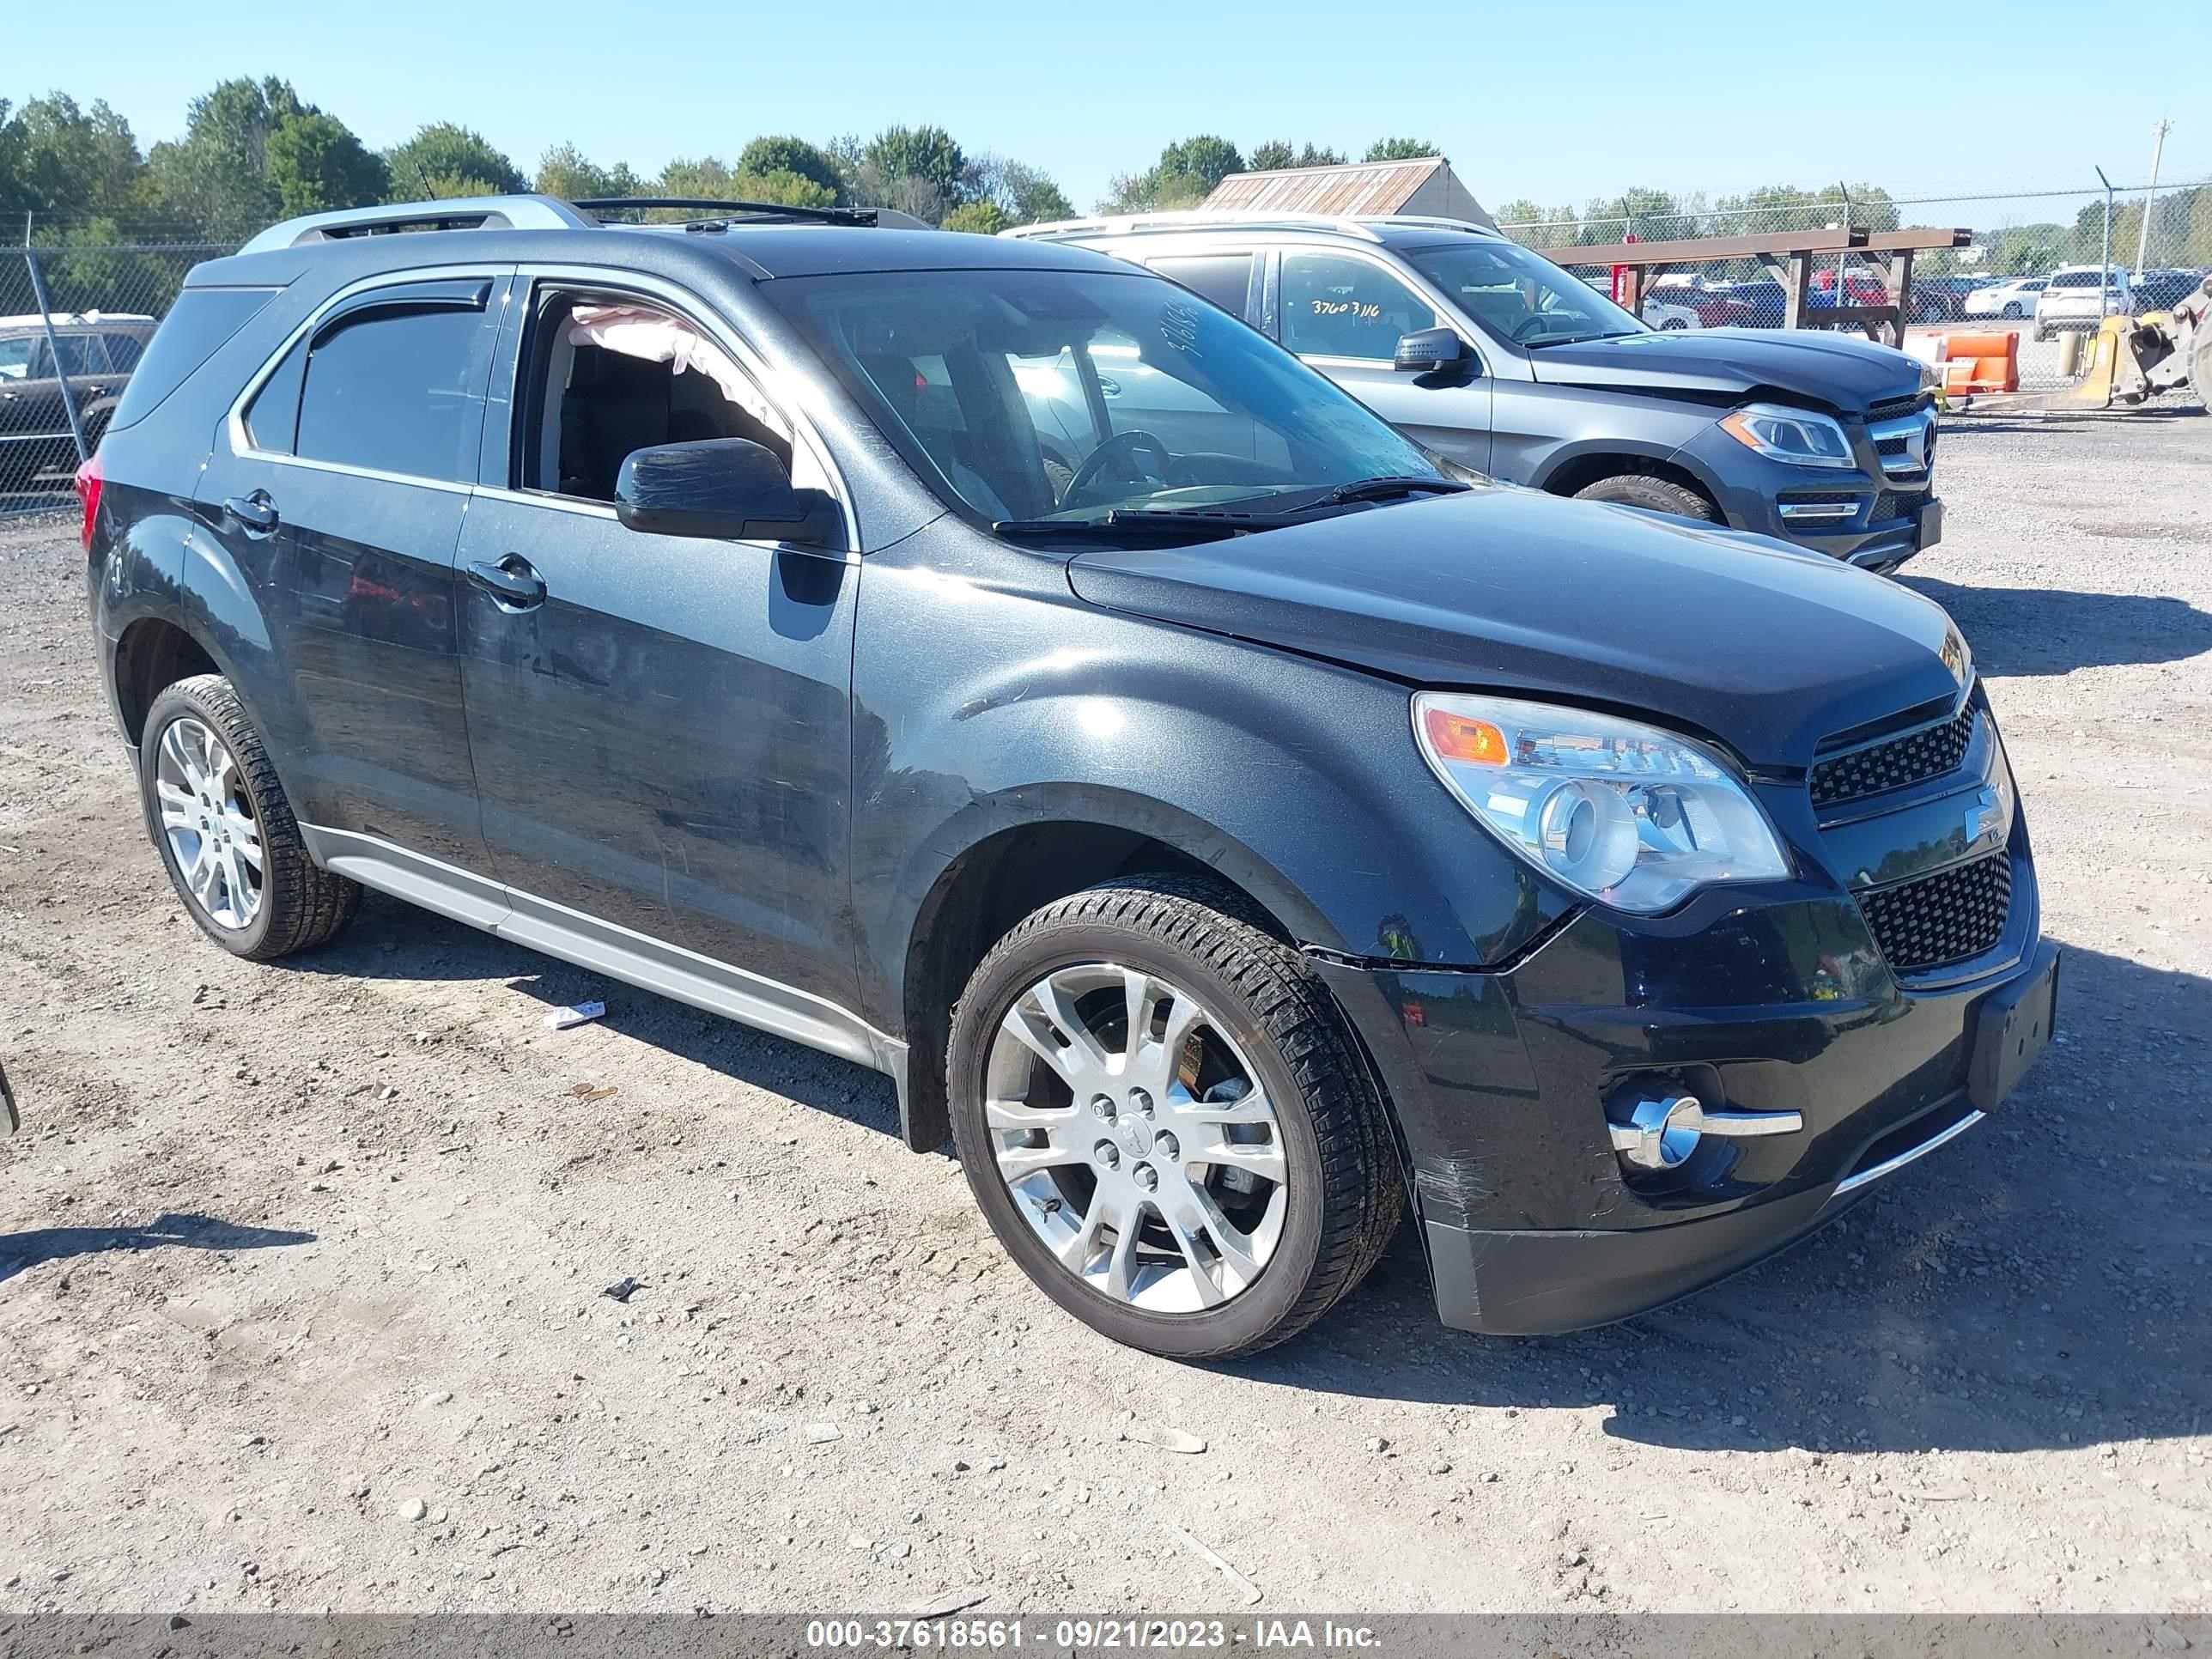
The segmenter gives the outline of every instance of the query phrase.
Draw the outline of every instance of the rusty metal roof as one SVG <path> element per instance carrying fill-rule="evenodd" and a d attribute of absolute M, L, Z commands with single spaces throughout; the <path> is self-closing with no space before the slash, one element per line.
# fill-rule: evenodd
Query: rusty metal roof
<path fill-rule="evenodd" d="M 1389 215 L 1400 211 L 1446 162 L 1441 155 L 1419 159 L 1234 173 L 1224 177 L 1201 205 L 1209 210 L 1322 213 L 1350 216 Z"/>

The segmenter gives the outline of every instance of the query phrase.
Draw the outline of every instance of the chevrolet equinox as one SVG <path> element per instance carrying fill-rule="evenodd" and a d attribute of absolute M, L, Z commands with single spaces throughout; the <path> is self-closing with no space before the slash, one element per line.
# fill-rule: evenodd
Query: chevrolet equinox
<path fill-rule="evenodd" d="M 322 945 L 372 889 L 890 1074 L 911 1147 L 952 1146 L 1002 1248 L 1062 1308 L 1118 1341 L 1182 1358 L 1245 1353 L 1300 1331 L 1357 1285 L 1412 1210 L 1444 1321 L 1477 1332 L 1548 1333 L 1625 1317 L 1692 1291 L 1808 1231 L 1996 1107 L 2046 1041 L 2057 993 L 2022 817 L 1990 705 L 1944 611 L 1873 574 L 1726 529 L 1490 485 L 1421 449 L 1274 343 L 1164 277 L 1078 247 L 881 227 L 867 213 L 684 202 L 688 224 L 605 223 L 613 205 L 516 196 L 293 220 L 191 273 L 79 479 L 92 623 L 155 847 L 192 920 L 221 948 L 261 961 Z M 1142 427 L 1118 419 L 1115 385 L 1154 382 Z"/>

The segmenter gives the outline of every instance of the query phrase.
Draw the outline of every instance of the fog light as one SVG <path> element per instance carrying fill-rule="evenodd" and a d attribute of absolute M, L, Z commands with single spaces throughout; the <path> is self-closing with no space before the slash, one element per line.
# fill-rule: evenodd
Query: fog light
<path fill-rule="evenodd" d="M 1625 1164 L 1638 1170 L 1662 1170 L 1680 1165 L 1693 1153 L 1701 1138 L 1700 1128 L 1691 1125 L 1703 1120 L 1701 1103 L 1693 1096 L 1677 1092 L 1633 1097 L 1625 1121 L 1615 1119 L 1610 1128 L 1613 1146 Z"/>
<path fill-rule="evenodd" d="M 1706 1135 L 1729 1139 L 1790 1134 L 1802 1130 L 1802 1115 L 1790 1110 L 1754 1112 L 1706 1111 L 1697 1097 L 1656 1078 L 1647 1083 L 1632 1082 L 1616 1091 L 1607 1103 L 1611 1143 L 1624 1166 L 1634 1173 L 1674 1170 L 1689 1159 Z"/>

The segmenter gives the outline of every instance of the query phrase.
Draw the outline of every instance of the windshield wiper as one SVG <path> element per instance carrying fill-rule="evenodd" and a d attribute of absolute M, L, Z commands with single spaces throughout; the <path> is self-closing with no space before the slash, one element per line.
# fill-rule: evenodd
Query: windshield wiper
<path fill-rule="evenodd" d="M 1335 504 L 1387 499 L 1419 493 L 1449 494 L 1463 492 L 1473 486 L 1455 480 L 1411 476 L 1369 478 L 1335 487 L 1310 505 Z"/>
<path fill-rule="evenodd" d="M 994 522 L 993 532 L 1012 539 L 1048 539 L 1060 536 L 1120 543 L 1145 539 L 1183 542 L 1221 539 L 1246 532 L 1253 526 L 1240 520 L 1180 515 L 1170 512 L 1149 513 L 1114 510 L 1103 520 L 1012 520 Z"/>

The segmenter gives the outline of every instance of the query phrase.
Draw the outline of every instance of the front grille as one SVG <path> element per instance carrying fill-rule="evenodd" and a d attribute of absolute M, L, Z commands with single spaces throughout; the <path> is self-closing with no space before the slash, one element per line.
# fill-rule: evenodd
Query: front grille
<path fill-rule="evenodd" d="M 1966 961 L 1995 948 L 2003 937 L 2011 902 L 2011 872 L 2009 851 L 2002 850 L 1930 876 L 1862 895 L 1858 902 L 1876 943 L 1894 972 L 1909 973 Z"/>
<path fill-rule="evenodd" d="M 1892 791 L 1955 771 L 1963 763 L 1972 738 L 1979 712 L 1970 706 L 1946 722 L 1817 763 L 1809 775 L 1808 784 L 1814 805 L 1822 808 Z"/>
<path fill-rule="evenodd" d="M 1871 424 L 1903 417 L 1918 410 L 1926 405 L 1929 395 L 1924 392 L 1916 392 L 1875 403 L 1867 411 L 1867 420 Z"/>

